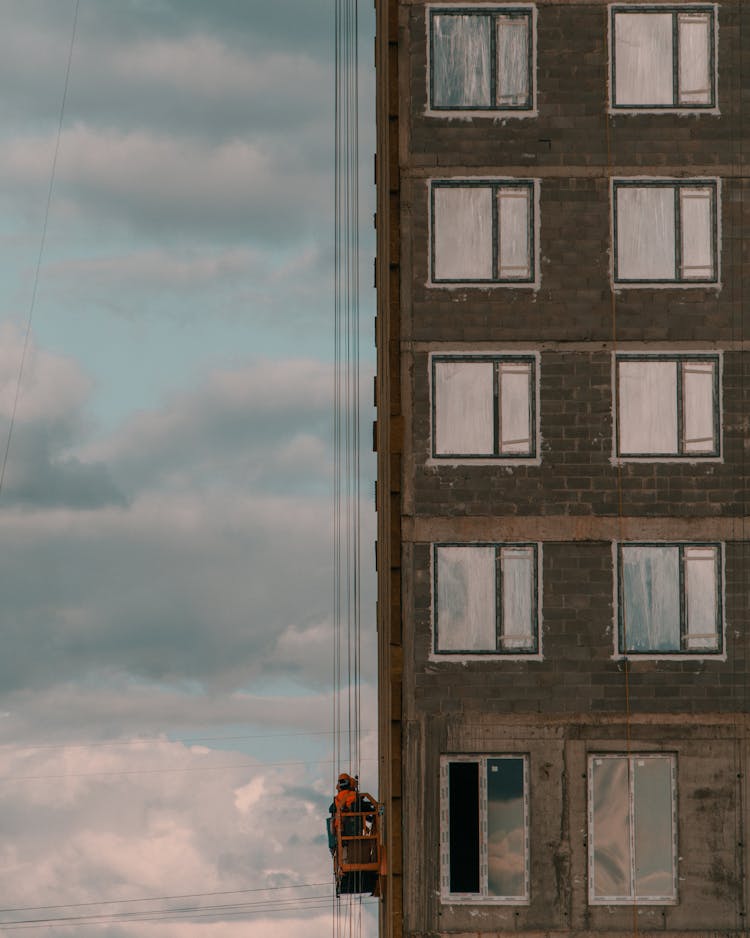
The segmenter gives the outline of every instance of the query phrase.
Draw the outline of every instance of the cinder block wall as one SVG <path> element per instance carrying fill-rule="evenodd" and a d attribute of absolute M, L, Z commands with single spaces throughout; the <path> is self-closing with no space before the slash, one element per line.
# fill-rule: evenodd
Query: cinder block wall
<path fill-rule="evenodd" d="M 379 112 L 379 161 L 398 149 L 398 164 L 378 202 L 379 265 L 387 254 L 391 278 L 379 267 L 380 360 L 401 377 L 397 395 L 379 375 L 379 464 L 399 471 L 389 482 L 390 510 L 380 489 L 379 557 L 391 557 L 386 575 L 400 589 L 399 630 L 394 642 L 394 610 L 379 607 L 381 639 L 398 665 L 399 712 L 388 711 L 401 744 L 398 787 L 403 891 L 391 889 L 384 906 L 382 934 L 419 936 L 592 935 L 747 935 L 747 791 L 750 643 L 748 494 L 750 322 L 745 286 L 748 258 L 750 126 L 742 116 L 750 80 L 750 3 L 730 0 L 718 4 L 719 114 L 608 114 L 608 4 L 602 0 L 537 0 L 537 117 L 526 118 L 426 116 L 427 54 L 425 0 L 379 0 L 380 81 L 398 82 L 397 113 Z M 629 751 L 676 752 L 680 900 L 673 906 L 636 908 L 590 906 L 587 899 L 587 754 Z M 439 772 L 441 754 L 525 753 L 530 767 L 531 900 L 521 906 L 452 906 L 440 901 Z M 724 543 L 725 659 L 625 661 L 614 656 L 613 541 L 624 540 L 710 540 Z M 542 660 L 433 660 L 431 544 L 527 540 L 542 544 Z M 539 352 L 541 461 L 536 465 L 445 464 L 431 459 L 429 353 Z M 457 177 L 539 179 L 541 284 L 531 287 L 438 287 L 429 285 L 429 180 Z M 716 287 L 613 289 L 611 279 L 611 178 L 637 176 L 720 179 L 720 284 Z M 614 462 L 613 457 L 613 355 L 619 352 L 709 352 L 723 356 L 721 460 Z M 398 310 L 397 362 L 383 345 L 394 309 Z M 394 707 L 387 672 L 381 679 L 381 695 Z"/>

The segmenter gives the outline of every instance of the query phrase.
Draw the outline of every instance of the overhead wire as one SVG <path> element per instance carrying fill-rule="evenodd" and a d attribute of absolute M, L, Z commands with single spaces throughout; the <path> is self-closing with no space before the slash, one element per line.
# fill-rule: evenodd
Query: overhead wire
<path fill-rule="evenodd" d="M 105 900 L 95 900 L 84 902 L 12 907 L 0 908 L 0 914 L 39 911 L 48 911 L 54 909 L 64 909 L 81 908 L 99 905 L 124 904 L 142 902 L 171 901 L 200 898 L 254 893 L 309 888 L 316 888 L 329 885 L 328 881 L 311 883 L 292 884 L 283 886 L 257 887 L 245 889 L 229 890 L 154 896 L 131 897 Z"/>
<path fill-rule="evenodd" d="M 0 927 L 5 931 L 47 927 L 72 928 L 108 924 L 128 924 L 175 921 L 189 921 L 208 918 L 215 918 L 217 922 L 232 917 L 245 917 L 297 912 L 323 911 L 329 908 L 329 895 L 325 894 L 304 899 L 293 899 L 272 903 L 243 903 L 173 909 L 149 910 L 120 913 L 107 913 L 76 916 L 49 917 L 34 919 L 14 920 L 0 923 Z M 375 906 L 378 900 L 372 900 L 367 904 Z"/>
<path fill-rule="evenodd" d="M 224 764 L 212 766 L 197 766 L 167 767 L 105 771 L 61 773 L 53 773 L 41 775 L 24 775 L 0 776 L 0 782 L 16 781 L 57 780 L 71 778 L 98 777 L 113 777 L 157 774 L 226 771 L 241 768 L 265 769 L 266 767 L 322 765 L 335 764 L 335 759 L 314 759 L 312 760 L 288 760 L 273 762 L 247 762 Z M 362 761 L 377 761 L 374 757 Z"/>
<path fill-rule="evenodd" d="M 99 748 L 114 748 L 157 743 L 178 743 L 188 745 L 209 742 L 244 741 L 248 740 L 323 737 L 335 735 L 331 730 L 306 732 L 240 735 L 177 737 L 164 736 L 144 737 L 131 737 L 120 740 L 60 743 L 56 744 L 45 744 L 16 747 L 0 742 L 0 751 L 6 752 L 10 751 L 17 754 L 44 751 L 75 750 L 83 750 Z M 362 732 L 374 732 L 371 728 Z"/>

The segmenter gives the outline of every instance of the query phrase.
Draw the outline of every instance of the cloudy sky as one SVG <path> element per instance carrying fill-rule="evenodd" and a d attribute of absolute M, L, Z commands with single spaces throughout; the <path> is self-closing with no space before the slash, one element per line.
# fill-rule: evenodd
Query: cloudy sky
<path fill-rule="evenodd" d="M 15 421 L 0 498 L 0 895 L 0 930 L 16 935 L 10 923 L 42 922 L 30 934 L 119 938 L 258 938 L 331 934 L 330 867 L 322 830 L 334 776 L 332 716 L 333 70 L 333 0 L 81 0 L 37 291 L 36 281 L 76 0 L 0 0 L 0 458 L 6 446 L 23 361 Z M 376 789 L 371 490 L 372 457 L 364 453 L 363 784 Z M 372 4 L 362 4 L 363 220 L 372 216 Z M 363 400 L 370 401 L 374 299 L 363 274 Z M 363 224 L 363 271 L 371 271 L 372 235 Z M 373 913 L 365 908 L 364 936 L 372 933 Z"/>

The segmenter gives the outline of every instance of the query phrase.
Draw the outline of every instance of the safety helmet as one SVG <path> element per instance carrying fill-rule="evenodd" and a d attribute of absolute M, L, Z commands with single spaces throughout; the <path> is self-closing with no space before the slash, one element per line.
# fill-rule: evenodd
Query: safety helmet
<path fill-rule="evenodd" d="M 351 776 L 346 773 L 341 773 L 338 778 L 337 785 L 338 790 L 344 790 L 352 788 L 354 780 Z"/>

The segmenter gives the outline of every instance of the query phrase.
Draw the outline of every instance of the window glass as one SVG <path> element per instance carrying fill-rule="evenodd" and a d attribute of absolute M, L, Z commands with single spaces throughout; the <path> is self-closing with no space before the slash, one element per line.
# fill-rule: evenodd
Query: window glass
<path fill-rule="evenodd" d="M 684 448 L 686 453 L 715 453 L 717 448 L 716 441 L 714 389 L 715 385 L 716 365 L 711 362 L 688 361 L 683 363 L 682 371 L 683 379 Z"/>
<path fill-rule="evenodd" d="M 493 235 L 492 206 L 493 196 L 491 187 L 438 186 L 434 188 L 434 262 L 435 278 L 441 280 L 491 280 L 493 276 Z"/>
<path fill-rule="evenodd" d="M 711 54 L 711 16 L 707 13 L 680 13 L 678 18 L 679 64 L 679 104 L 710 106 L 712 97 Z"/>
<path fill-rule="evenodd" d="M 453 902 L 512 902 L 527 901 L 529 896 L 528 767 L 526 755 L 492 756 L 441 757 L 441 878 L 443 899 Z"/>
<path fill-rule="evenodd" d="M 657 187 L 619 186 L 617 191 L 617 278 L 624 280 L 675 280 L 675 212 L 673 187 Z"/>
<path fill-rule="evenodd" d="M 634 859 L 636 895 L 641 898 L 670 896 L 673 892 L 673 856 L 671 760 L 663 758 L 637 758 L 632 759 L 634 798 Z"/>
<path fill-rule="evenodd" d="M 512 898 L 525 896 L 526 848 L 524 793 L 524 760 L 519 758 L 487 758 L 487 843 L 488 865 L 488 895 Z"/>
<path fill-rule="evenodd" d="M 617 455 L 629 457 L 684 456 L 719 456 L 718 431 L 719 416 L 718 360 L 714 358 L 666 357 L 644 358 L 617 356 Z"/>
<path fill-rule="evenodd" d="M 712 235 L 713 227 L 711 190 L 707 188 L 693 188 L 684 187 L 680 188 L 682 249 L 681 266 L 683 279 L 704 279 L 713 277 L 713 252 Z"/>
<path fill-rule="evenodd" d="M 529 79 L 529 44 L 528 40 L 529 22 L 527 17 L 498 16 L 496 21 L 497 81 L 496 102 L 498 106 L 520 106 L 528 103 L 530 98 Z"/>
<path fill-rule="evenodd" d="M 522 8 L 484 6 L 456 11 L 427 7 L 430 25 L 429 104 L 431 109 L 499 112 L 528 111 L 534 107 L 534 10 L 526 5 Z"/>
<path fill-rule="evenodd" d="M 645 546 L 622 546 L 622 586 L 623 590 L 621 632 L 621 642 L 626 651 L 674 651 L 680 649 L 680 625 L 679 552 L 677 547 Z"/>
<path fill-rule="evenodd" d="M 483 454 L 492 455 L 494 450 L 494 364 L 490 361 L 437 361 L 434 366 L 435 453 L 440 455 L 455 454 Z"/>
<path fill-rule="evenodd" d="M 613 107 L 627 109 L 704 109 L 716 106 L 716 82 L 714 62 L 715 14 L 713 7 L 706 5 L 686 9 L 661 4 L 657 6 L 618 6 L 612 9 L 611 83 Z"/>
<path fill-rule="evenodd" d="M 499 275 L 501 279 L 527 279 L 530 275 L 530 193 L 528 189 L 510 188 L 506 189 L 500 188 L 497 193 L 499 228 L 498 234 L 499 242 Z"/>
<path fill-rule="evenodd" d="M 534 554 L 532 548 L 514 548 L 508 547 L 501 550 L 503 605 L 502 628 L 503 644 L 506 649 L 521 648 L 531 648 L 534 643 Z"/>
<path fill-rule="evenodd" d="M 475 180 L 432 180 L 429 186 L 432 194 L 431 213 L 431 280 L 436 283 L 499 283 L 535 285 L 536 263 L 535 204 L 536 180 L 509 180 L 479 179 Z"/>
<path fill-rule="evenodd" d="M 433 16 L 432 49 L 433 89 L 433 104 L 437 107 L 487 107 L 491 104 L 490 85 L 490 40 L 492 21 L 489 16 L 446 14 Z"/>
<path fill-rule="evenodd" d="M 677 366 L 675 362 L 665 361 L 623 360 L 618 362 L 619 378 L 619 398 L 618 402 L 619 432 L 619 452 L 624 455 L 633 454 L 674 454 L 678 452 L 677 426 Z"/>
<path fill-rule="evenodd" d="M 532 369 L 530 363 L 500 362 L 499 367 L 500 413 L 499 441 L 501 454 L 527 455 L 533 451 L 532 426 Z"/>
<path fill-rule="evenodd" d="M 676 897 L 676 842 L 674 824 L 674 757 L 667 755 L 603 755 L 590 758 L 590 839 L 589 898 L 594 903 L 657 902 L 673 901 Z"/>
<path fill-rule="evenodd" d="M 629 896 L 632 892 L 630 853 L 630 805 L 628 783 L 628 761 L 626 757 L 616 758 L 595 758 L 592 765 L 593 831 L 593 894 L 602 897 Z"/>
<path fill-rule="evenodd" d="M 671 544 L 667 545 L 627 544 L 619 548 L 619 649 L 621 653 L 632 654 L 644 653 L 661 654 L 720 652 L 722 645 L 722 607 L 721 552 L 720 545 Z"/>
<path fill-rule="evenodd" d="M 673 101 L 673 46 L 672 27 L 673 17 L 671 13 L 619 13 L 615 14 L 615 70 L 616 101 L 619 106 L 651 104 L 656 105 L 671 105 Z"/>
<path fill-rule="evenodd" d="M 718 180 L 667 181 L 661 180 L 641 184 L 621 179 L 614 181 L 614 196 L 613 200 L 615 240 L 614 277 L 616 282 L 644 285 L 651 283 L 715 283 L 718 278 Z"/>
<path fill-rule="evenodd" d="M 436 458 L 498 458 L 533 457 L 536 452 L 535 425 L 535 360 L 531 358 L 488 356 L 436 356 L 431 358 L 432 396 L 432 455 Z"/>
<path fill-rule="evenodd" d="M 468 545 L 434 544 L 433 548 L 434 578 L 434 646 L 436 654 L 536 654 L 539 648 L 537 561 L 538 545 L 530 544 L 509 545 L 497 544 Z"/>
<path fill-rule="evenodd" d="M 687 649 L 701 649 L 716 650 L 718 637 L 718 619 L 717 598 L 719 594 L 717 576 L 717 552 L 715 548 L 704 548 L 685 548 L 685 568 L 687 612 Z"/>
<path fill-rule="evenodd" d="M 438 650 L 457 651 L 494 650 L 497 645 L 496 602 L 495 592 L 496 562 L 494 547 L 454 546 L 442 545 L 437 550 L 437 608 Z"/>

